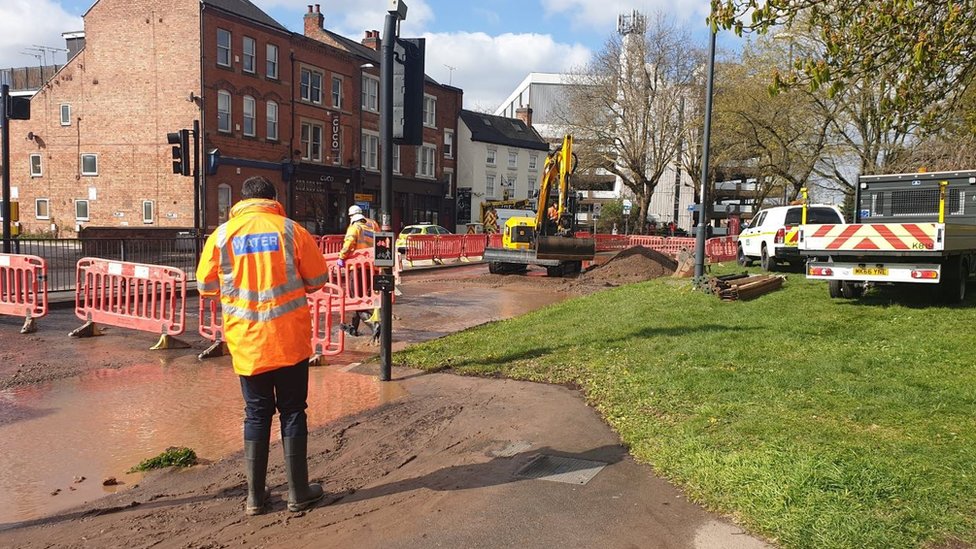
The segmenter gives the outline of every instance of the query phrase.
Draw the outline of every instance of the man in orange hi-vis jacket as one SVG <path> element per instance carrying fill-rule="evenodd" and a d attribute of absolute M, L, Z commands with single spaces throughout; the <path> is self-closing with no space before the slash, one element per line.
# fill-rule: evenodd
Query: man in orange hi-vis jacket
<path fill-rule="evenodd" d="M 313 238 L 303 227 L 286 217 L 273 185 L 267 178 L 257 176 L 244 180 L 241 193 L 242 200 L 232 208 L 229 219 L 206 240 L 196 275 L 200 296 L 220 296 L 225 339 L 232 358 L 234 370 L 239 375 L 245 408 L 244 431 L 244 452 L 248 491 L 245 511 L 247 515 L 262 514 L 266 509 L 269 493 L 265 486 L 272 419 L 278 409 L 288 485 L 288 510 L 296 512 L 310 508 L 324 496 L 322 486 L 308 483 L 307 454 L 307 419 L 308 365 L 311 354 L 311 318 L 305 294 L 318 290 L 328 280 L 326 263 Z"/>
<path fill-rule="evenodd" d="M 345 262 L 352 254 L 356 250 L 373 248 L 375 240 L 375 233 L 381 230 L 376 221 L 365 216 L 360 206 L 352 205 L 348 210 L 350 222 L 344 237 L 343 246 L 339 253 L 338 266 L 344 268 Z M 368 319 L 378 317 L 377 309 L 371 315 L 361 315 L 361 311 L 353 311 L 351 324 L 341 324 L 341 329 L 354 336 L 359 336 L 359 326 L 364 316 Z M 379 335 L 377 322 L 374 326 L 374 337 Z"/>

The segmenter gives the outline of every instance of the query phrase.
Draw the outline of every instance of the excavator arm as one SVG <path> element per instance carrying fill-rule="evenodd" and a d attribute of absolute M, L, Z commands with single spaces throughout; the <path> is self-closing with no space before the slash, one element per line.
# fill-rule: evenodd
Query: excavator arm
<path fill-rule="evenodd" d="M 572 150 L 573 144 L 573 135 L 565 135 L 561 148 L 546 157 L 540 188 L 536 219 L 536 256 L 541 259 L 578 260 L 592 259 L 595 254 L 595 242 L 591 239 L 579 239 L 574 237 L 571 220 L 563 230 L 557 229 L 553 235 L 545 229 L 552 185 L 558 185 L 558 195 L 556 200 L 557 214 L 556 219 L 563 220 L 565 215 L 576 215 L 569 210 L 570 179 L 575 167 Z"/>

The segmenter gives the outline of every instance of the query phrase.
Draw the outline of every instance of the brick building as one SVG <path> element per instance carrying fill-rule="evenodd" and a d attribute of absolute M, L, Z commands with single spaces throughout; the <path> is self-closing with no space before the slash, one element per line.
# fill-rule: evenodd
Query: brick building
<path fill-rule="evenodd" d="M 379 209 L 378 138 L 378 32 L 368 31 L 363 45 L 325 30 L 319 6 L 309 6 L 303 34 L 292 33 L 247 0 L 98 0 L 85 15 L 84 45 L 31 100 L 31 121 L 11 121 L 11 179 L 13 199 L 21 202 L 20 226 L 29 233 L 50 232 L 69 237 L 84 226 L 193 228 L 195 207 L 193 178 L 173 174 L 167 134 L 200 121 L 204 228 L 207 232 L 226 219 L 230 205 L 240 199 L 240 182 L 252 175 L 265 175 L 275 183 L 290 215 L 319 235 L 344 230 L 346 206 L 358 201 L 375 212 Z M 454 211 L 452 182 L 456 153 L 454 140 L 462 91 L 428 80 L 429 127 L 425 124 L 423 147 L 397 147 L 393 226 L 421 221 L 450 222 Z"/>

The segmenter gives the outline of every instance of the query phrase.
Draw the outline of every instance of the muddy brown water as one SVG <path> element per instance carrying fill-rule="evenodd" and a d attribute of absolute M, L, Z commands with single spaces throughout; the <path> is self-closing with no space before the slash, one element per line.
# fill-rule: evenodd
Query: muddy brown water
<path fill-rule="evenodd" d="M 195 356 L 205 342 L 194 341 L 195 349 L 144 352 L 153 337 L 113 327 L 105 337 L 74 341 L 63 334 L 79 323 L 70 309 L 57 309 L 41 320 L 39 333 L 25 337 L 17 333 L 20 323 L 10 317 L 0 317 L 0 372 L 5 389 L 0 390 L 0 434 L 5 454 L 0 463 L 0 526 L 45 516 L 138 484 L 142 474 L 126 472 L 141 461 L 174 446 L 192 447 L 202 460 L 215 461 L 241 450 L 243 406 L 238 382 L 227 357 L 201 362 Z M 394 309 L 394 350 L 486 322 L 512 317 L 571 297 L 564 280 L 539 278 L 537 270 L 522 278 L 487 275 L 483 264 L 417 273 L 406 278 Z M 347 339 L 347 353 L 328 359 L 329 366 L 310 369 L 309 414 L 311 428 L 392 400 L 405 394 L 396 382 L 383 383 L 372 377 L 346 372 L 345 367 L 373 356 L 377 351 L 365 337 Z M 116 478 L 121 484 L 103 487 L 103 479 Z M 195 301 L 188 304 L 187 311 L 195 311 Z"/>

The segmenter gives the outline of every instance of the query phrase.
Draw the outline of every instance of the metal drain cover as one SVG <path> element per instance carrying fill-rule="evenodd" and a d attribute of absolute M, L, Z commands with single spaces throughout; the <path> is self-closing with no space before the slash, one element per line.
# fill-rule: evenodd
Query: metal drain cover
<path fill-rule="evenodd" d="M 585 485 L 605 467 L 608 463 L 587 460 L 542 454 L 532 460 L 516 473 L 517 477 L 552 481 L 578 485 Z"/>

